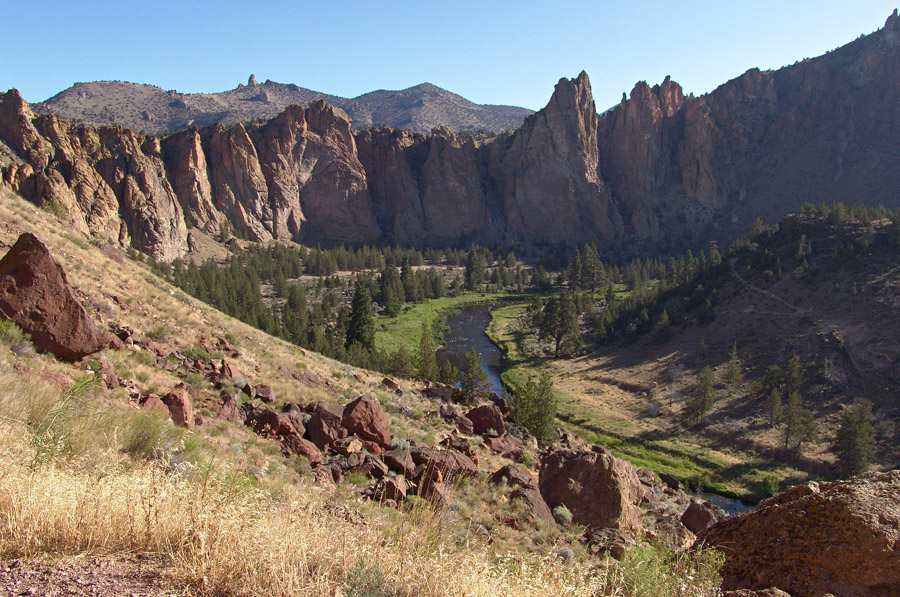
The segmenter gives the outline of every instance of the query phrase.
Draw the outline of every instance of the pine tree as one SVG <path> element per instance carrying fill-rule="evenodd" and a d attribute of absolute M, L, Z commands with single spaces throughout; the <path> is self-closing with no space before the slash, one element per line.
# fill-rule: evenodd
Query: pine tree
<path fill-rule="evenodd" d="M 803 376 L 801 368 L 799 356 L 795 354 L 790 358 L 788 368 L 785 373 L 784 379 L 785 389 L 789 394 L 799 392 L 803 383 Z"/>
<path fill-rule="evenodd" d="M 853 475 L 865 472 L 872 462 L 875 454 L 875 429 L 872 423 L 872 404 L 866 400 L 860 400 L 851 407 L 844 411 L 832 450 L 836 453 L 839 467 L 844 474 Z"/>
<path fill-rule="evenodd" d="M 813 416 L 812 412 L 804 408 L 802 404 L 802 399 L 799 392 L 791 392 L 788 397 L 788 401 L 784 416 L 785 422 L 785 436 L 784 449 L 788 448 L 791 440 L 796 439 L 797 443 L 796 448 L 799 450 L 805 440 L 814 441 L 818 433 L 817 425 Z"/>
<path fill-rule="evenodd" d="M 557 400 L 553 392 L 553 385 L 549 376 L 544 374 L 537 381 L 533 376 L 529 376 L 525 383 L 514 392 L 510 399 L 512 410 L 512 418 L 515 423 L 524 427 L 535 437 L 541 445 L 548 445 L 555 438 L 555 419 L 557 407 Z"/>
<path fill-rule="evenodd" d="M 473 347 L 465 356 L 465 362 L 463 370 L 460 373 L 460 385 L 463 395 L 470 400 L 477 400 L 489 387 L 489 378 L 482 365 L 481 357 Z"/>
<path fill-rule="evenodd" d="M 562 352 L 570 352 L 578 350 L 583 344 L 578 323 L 578 312 L 575 305 L 574 299 L 570 293 L 563 293 L 549 299 L 539 314 L 533 318 L 536 327 L 539 335 L 542 339 L 552 339 L 554 343 L 554 355 L 558 358 Z"/>
<path fill-rule="evenodd" d="M 743 376 L 742 365 L 737 352 L 736 342 L 734 342 L 730 354 L 729 360 L 726 367 L 725 374 L 727 380 L 733 388 L 741 385 L 743 381 Z"/>
<path fill-rule="evenodd" d="M 371 352 L 374 348 L 375 336 L 374 311 L 370 294 L 366 285 L 359 280 L 355 284 L 354 295 L 352 301 L 346 336 L 345 346 L 349 348 L 354 342 L 359 344 L 364 349 Z"/>
<path fill-rule="evenodd" d="M 433 381 L 437 381 L 439 372 L 435 356 L 433 339 L 430 327 L 427 322 L 423 322 L 421 328 L 421 335 L 418 358 L 418 368 L 417 372 L 419 377 L 424 380 Z"/>
<path fill-rule="evenodd" d="M 672 333 L 670 319 L 666 310 L 664 310 L 654 327 L 652 338 L 653 342 L 658 344 L 666 342 L 672 338 Z"/>
<path fill-rule="evenodd" d="M 769 415 L 769 423 L 770 427 L 774 426 L 780 419 L 782 415 L 782 391 L 778 388 L 773 388 L 767 397 L 766 404 L 766 409 Z"/>
<path fill-rule="evenodd" d="M 481 285 L 485 278 L 486 270 L 486 265 L 484 257 L 481 251 L 473 246 L 470 249 L 467 259 L 465 273 L 466 288 L 469 290 L 475 290 Z"/>
<path fill-rule="evenodd" d="M 697 380 L 697 384 L 693 393 L 686 401 L 685 408 L 685 415 L 688 420 L 692 422 L 699 422 L 703 421 L 711 410 L 715 400 L 714 379 L 714 373 L 710 366 L 705 366 L 698 375 Z"/>

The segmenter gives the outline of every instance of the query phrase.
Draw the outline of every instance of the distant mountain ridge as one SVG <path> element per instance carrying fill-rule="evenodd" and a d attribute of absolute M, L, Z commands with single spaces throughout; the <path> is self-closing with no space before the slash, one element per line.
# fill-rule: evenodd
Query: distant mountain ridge
<path fill-rule="evenodd" d="M 50 113 L 64 118 L 102 124 L 114 124 L 134 130 L 154 133 L 183 130 L 193 126 L 205 126 L 218 123 L 231 124 L 275 117 L 291 104 L 306 106 L 310 101 L 323 100 L 347 113 L 355 129 L 363 130 L 376 126 L 400 128 L 414 132 L 429 133 L 436 127 L 443 126 L 453 131 L 472 130 L 503 131 L 519 127 L 532 110 L 513 106 L 479 105 L 428 82 L 398 91 L 376 90 L 351 99 L 310 90 L 296 85 L 266 81 L 259 85 L 252 74 L 247 85 L 240 84 L 234 89 L 217 93 L 184 94 L 173 90 L 167 91 L 152 85 L 113 81 L 78 83 L 43 102 L 32 104 L 33 110 L 38 113 Z"/>

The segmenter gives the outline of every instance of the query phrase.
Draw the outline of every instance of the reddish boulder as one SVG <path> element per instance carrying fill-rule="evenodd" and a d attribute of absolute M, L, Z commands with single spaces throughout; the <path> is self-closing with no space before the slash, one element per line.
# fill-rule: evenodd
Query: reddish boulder
<path fill-rule="evenodd" d="M 274 391 L 270 386 L 266 385 L 258 385 L 256 389 L 255 397 L 261 401 L 265 403 L 272 403 L 275 399 L 275 395 Z"/>
<path fill-rule="evenodd" d="M 395 477 L 386 477 L 377 485 L 374 495 L 374 499 L 381 502 L 391 500 L 398 502 L 405 500 L 408 492 L 411 490 L 411 486 L 403 476 L 397 476 Z"/>
<path fill-rule="evenodd" d="M 516 486 L 524 488 L 530 488 L 537 489 L 539 485 L 537 479 L 527 471 L 521 467 L 514 465 L 506 465 L 495 472 L 491 477 L 491 482 L 498 483 L 505 481 L 510 486 Z"/>
<path fill-rule="evenodd" d="M 376 396 L 370 393 L 359 397 L 345 407 L 342 422 L 343 426 L 352 433 L 358 434 L 361 438 L 373 441 L 383 447 L 389 446 L 391 439 L 389 427 L 389 420 Z"/>
<path fill-rule="evenodd" d="M 306 430 L 304 422 L 303 412 L 299 405 L 290 403 L 283 408 L 283 416 L 287 418 L 287 419 L 299 436 L 303 436 L 306 434 Z"/>
<path fill-rule="evenodd" d="M 510 499 L 519 499 L 531 516 L 549 526 L 555 528 L 556 524 L 550 509 L 540 492 L 538 480 L 523 468 L 515 465 L 506 465 L 494 473 L 491 477 L 491 482 L 500 483 L 504 481 L 511 487 L 517 488 L 510 495 Z"/>
<path fill-rule="evenodd" d="M 334 440 L 347 434 L 341 429 L 341 424 L 343 419 L 344 409 L 339 405 L 326 402 L 318 402 L 313 411 L 310 419 L 307 425 L 310 439 L 320 450 L 325 450 Z"/>
<path fill-rule="evenodd" d="M 159 414 L 166 419 L 170 419 L 170 413 L 168 408 L 157 395 L 152 393 L 144 397 L 140 404 L 142 409 Z"/>
<path fill-rule="evenodd" d="M 217 416 L 218 419 L 226 421 L 237 421 L 241 419 L 241 414 L 237 402 L 233 396 L 226 393 L 223 397 L 223 402 Z"/>
<path fill-rule="evenodd" d="M 107 367 L 105 367 L 100 369 L 97 375 L 109 389 L 114 389 L 120 387 L 121 383 L 118 377 L 112 369 Z"/>
<path fill-rule="evenodd" d="M 475 434 L 473 422 L 468 418 L 464 416 L 457 416 L 454 420 L 459 431 L 461 433 L 465 435 L 473 435 Z"/>
<path fill-rule="evenodd" d="M 793 595 L 822 595 L 828 593 L 844 596 L 881 595 L 899 595 L 900 588 L 900 469 L 884 473 L 870 473 L 831 483 L 810 483 L 792 488 L 759 504 L 751 511 L 724 519 L 698 535 L 695 547 L 716 548 L 725 554 L 725 563 L 721 571 L 723 590 L 751 589 L 760 590 L 777 587 Z"/>
<path fill-rule="evenodd" d="M 45 245 L 30 233 L 23 233 L 0 262 L 0 317 L 12 321 L 29 334 L 36 349 L 42 352 L 49 352 L 64 360 L 75 361 L 108 346 L 111 338 L 101 332 L 87 314 L 75 296 L 62 268 L 53 258 Z"/>
<path fill-rule="evenodd" d="M 385 452 L 383 456 L 383 460 L 391 469 L 400 473 L 409 478 L 413 477 L 415 470 L 415 464 L 408 449 L 398 449 Z"/>
<path fill-rule="evenodd" d="M 191 400 L 187 390 L 180 388 L 176 388 L 162 398 L 162 402 L 167 406 L 172 420 L 175 424 L 189 429 L 195 427 L 195 420 Z"/>
<path fill-rule="evenodd" d="M 690 505 L 680 518 L 682 524 L 693 533 L 697 534 L 713 525 L 717 522 L 718 518 L 715 510 L 710 502 L 703 502 L 692 499 Z"/>
<path fill-rule="evenodd" d="M 245 424 L 253 428 L 256 433 L 265 436 L 286 437 L 297 435 L 296 431 L 287 416 L 278 413 L 269 407 L 264 405 L 258 405 L 248 402 L 243 405 L 245 416 Z"/>
<path fill-rule="evenodd" d="M 472 421 L 473 425 L 474 433 L 480 435 L 492 430 L 498 435 L 503 435 L 505 429 L 504 418 L 498 407 L 492 404 L 487 404 L 469 410 L 465 417 Z"/>
<path fill-rule="evenodd" d="M 410 450 L 411 457 L 416 464 L 440 471 L 444 477 L 451 479 L 458 476 L 472 477 L 477 474 L 477 467 L 471 459 L 456 450 L 440 450 L 422 447 L 415 447 Z"/>
<path fill-rule="evenodd" d="M 500 454 L 504 453 L 506 450 L 504 443 L 499 437 L 493 436 L 488 436 L 484 438 L 484 445 L 495 453 Z"/>
<path fill-rule="evenodd" d="M 312 466 L 317 466 L 323 462 L 323 456 L 320 450 L 311 442 L 295 434 L 292 434 L 282 439 L 282 445 L 286 453 L 300 455 L 306 457 Z"/>
<path fill-rule="evenodd" d="M 226 362 L 223 358 L 221 368 L 221 373 L 223 377 L 230 381 L 236 378 L 243 378 L 239 370 L 233 365 Z"/>
<path fill-rule="evenodd" d="M 389 377 L 384 377 L 382 381 L 382 385 L 391 390 L 397 392 L 402 392 L 402 388 L 399 381 L 393 378 Z"/>
<path fill-rule="evenodd" d="M 337 453 L 345 456 L 354 453 L 362 452 L 364 447 L 361 441 L 354 436 L 348 436 L 343 438 L 339 438 L 333 441 L 330 445 L 331 450 Z"/>
<path fill-rule="evenodd" d="M 595 527 L 619 529 L 637 536 L 642 530 L 639 506 L 644 493 L 634 466 L 629 462 L 613 457 L 609 451 L 599 446 L 594 446 L 591 451 L 559 450 L 549 453 L 541 459 L 540 486 L 542 495 L 552 508 L 563 504 L 573 513 L 573 522 Z"/>

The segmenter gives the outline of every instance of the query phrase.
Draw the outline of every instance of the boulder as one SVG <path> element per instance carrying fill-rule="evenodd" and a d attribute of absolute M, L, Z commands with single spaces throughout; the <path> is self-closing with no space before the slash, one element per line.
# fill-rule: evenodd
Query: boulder
<path fill-rule="evenodd" d="M 172 420 L 176 425 L 190 429 L 195 426 L 195 420 L 191 400 L 187 390 L 180 388 L 176 388 L 162 398 L 162 402 L 167 406 Z"/>
<path fill-rule="evenodd" d="M 397 392 L 401 392 L 402 388 L 400 382 L 394 378 L 388 377 L 384 377 L 382 381 L 382 385 L 391 390 Z"/>
<path fill-rule="evenodd" d="M 356 436 L 348 436 L 343 438 L 339 438 L 333 441 L 330 445 L 331 450 L 339 454 L 347 456 L 352 453 L 363 452 L 363 444 Z"/>
<path fill-rule="evenodd" d="M 677 478 L 672 475 L 664 473 L 661 473 L 659 476 L 660 480 L 669 488 L 675 490 L 684 490 L 684 486 Z"/>
<path fill-rule="evenodd" d="M 237 421 L 241 419 L 241 414 L 237 402 L 231 394 L 224 393 L 222 405 L 217 415 L 218 419 L 226 421 Z"/>
<path fill-rule="evenodd" d="M 498 435 L 503 435 L 505 429 L 504 418 L 498 407 L 492 404 L 487 404 L 470 409 L 465 417 L 472 421 L 474 433 L 480 435 L 492 430 Z"/>
<path fill-rule="evenodd" d="M 491 481 L 495 483 L 499 483 L 504 480 L 511 487 L 515 486 L 525 488 L 532 488 L 536 489 L 539 487 L 538 480 L 526 470 L 521 467 L 511 464 L 502 467 L 491 476 Z"/>
<path fill-rule="evenodd" d="M 456 427 L 460 433 L 467 435 L 473 435 L 475 434 L 473 422 L 468 418 L 464 416 L 457 416 L 454 420 Z"/>
<path fill-rule="evenodd" d="M 296 431 L 287 416 L 277 412 L 265 405 L 256 405 L 251 402 L 243 404 L 245 415 L 245 425 L 252 427 L 257 434 L 265 436 L 271 436 L 284 438 L 294 435 L 298 435 Z"/>
<path fill-rule="evenodd" d="M 410 449 L 411 456 L 415 464 L 440 471 L 448 480 L 458 476 L 472 477 L 477 474 L 477 467 L 473 461 L 465 455 L 455 450 L 441 450 L 423 447 L 415 447 Z"/>
<path fill-rule="evenodd" d="M 336 439 L 346 435 L 341 425 L 343 419 L 344 409 L 339 405 L 321 401 L 316 404 L 307 426 L 310 439 L 320 450 L 324 450 Z"/>
<path fill-rule="evenodd" d="M 153 412 L 158 414 L 166 419 L 170 419 L 170 413 L 168 407 L 160 399 L 158 395 L 151 393 L 142 399 L 141 403 L 141 408 L 150 412 Z"/>
<path fill-rule="evenodd" d="M 323 456 L 320 450 L 311 442 L 295 434 L 291 434 L 282 439 L 282 445 L 286 453 L 300 455 L 306 457 L 312 466 L 317 466 L 323 462 Z"/>
<path fill-rule="evenodd" d="M 36 349 L 41 352 L 49 352 L 61 359 L 71 361 L 78 360 L 109 345 L 111 338 L 99 330 L 76 298 L 63 269 L 52 257 L 47 247 L 31 233 L 23 233 L 0 261 L 0 317 L 13 322 L 29 334 Z"/>
<path fill-rule="evenodd" d="M 283 416 L 285 416 L 299 436 L 304 436 L 306 433 L 303 412 L 299 405 L 291 403 L 287 403 L 283 409 Z"/>
<path fill-rule="evenodd" d="M 455 435 L 452 435 L 440 441 L 440 445 L 460 452 L 464 454 L 475 461 L 475 455 L 469 440 Z"/>
<path fill-rule="evenodd" d="M 406 499 L 407 493 L 411 490 L 411 486 L 403 476 L 397 476 L 395 477 L 385 477 L 376 487 L 374 497 L 377 501 L 383 502 L 388 500 L 392 500 L 396 502 L 400 502 Z"/>
<path fill-rule="evenodd" d="M 559 450 L 547 453 L 541 460 L 540 485 L 541 493 L 551 508 L 564 505 L 573 513 L 573 522 L 595 527 L 619 529 L 637 536 L 642 530 L 639 506 L 644 493 L 635 468 L 630 462 L 613 457 L 605 448 L 595 446 L 590 450 Z"/>
<path fill-rule="evenodd" d="M 551 510 L 540 493 L 538 480 L 523 468 L 515 465 L 506 465 L 494 473 L 491 477 L 491 482 L 498 483 L 505 481 L 511 487 L 516 487 L 510 495 L 510 499 L 519 499 L 531 516 L 549 526 L 556 529 L 556 523 Z"/>
<path fill-rule="evenodd" d="M 713 525 L 717 522 L 718 518 L 715 511 L 710 502 L 702 502 L 692 498 L 690 505 L 680 518 L 682 524 L 693 533 L 697 534 Z"/>
<path fill-rule="evenodd" d="M 725 553 L 725 564 L 721 571 L 723 590 L 749 589 L 758 591 L 776 587 L 793 595 L 822 595 L 828 593 L 849 597 L 867 595 L 899 595 L 900 588 L 900 469 L 884 473 L 870 473 L 831 483 L 809 483 L 795 487 L 760 503 L 752 510 L 720 521 L 698 535 L 694 547 L 713 547 Z"/>
<path fill-rule="evenodd" d="M 408 449 L 398 449 L 385 452 L 383 456 L 383 460 L 391 469 L 400 473 L 409 478 L 414 477 L 415 468 L 415 464 Z"/>
<path fill-rule="evenodd" d="M 370 393 L 359 397 L 345 407 L 342 422 L 343 426 L 352 433 L 358 434 L 361 438 L 373 441 L 383 447 L 389 446 L 391 439 L 388 418 L 376 396 Z"/>
<path fill-rule="evenodd" d="M 275 395 L 274 391 L 270 386 L 266 385 L 258 385 L 256 389 L 255 397 L 261 401 L 265 403 L 272 403 L 275 399 Z"/>

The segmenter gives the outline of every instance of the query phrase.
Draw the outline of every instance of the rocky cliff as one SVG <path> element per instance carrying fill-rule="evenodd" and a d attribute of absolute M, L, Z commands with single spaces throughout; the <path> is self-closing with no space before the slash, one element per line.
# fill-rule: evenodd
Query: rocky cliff
<path fill-rule="evenodd" d="M 772 221 L 808 201 L 898 205 L 893 183 L 900 175 L 900 84 L 900 22 L 895 11 L 882 29 L 821 57 L 775 71 L 752 70 L 702 97 L 685 96 L 680 86 L 668 78 L 656 87 L 639 82 L 621 104 L 598 116 L 586 73 L 560 81 L 546 108 L 528 117 L 520 128 L 480 144 L 437 127 L 429 136 L 397 129 L 353 130 L 347 113 L 318 99 L 305 108 L 291 106 L 270 121 L 189 129 L 161 139 L 120 128 L 70 123 L 50 115 L 35 115 L 15 90 L 0 95 L 0 170 L 3 182 L 24 196 L 65 216 L 75 228 L 103 234 L 166 259 L 184 254 L 190 224 L 214 233 L 225 228 L 249 239 L 333 243 L 393 242 L 426 245 L 520 241 L 615 242 L 626 237 L 671 240 L 687 231 L 703 230 L 722 239 L 742 234 L 755 216 Z"/>

